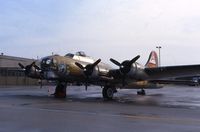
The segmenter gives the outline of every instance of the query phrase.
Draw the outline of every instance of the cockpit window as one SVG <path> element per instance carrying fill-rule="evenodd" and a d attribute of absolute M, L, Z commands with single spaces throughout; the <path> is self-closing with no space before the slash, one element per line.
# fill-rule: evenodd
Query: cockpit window
<path fill-rule="evenodd" d="M 74 54 L 70 53 L 69 53 L 64 56 L 72 58 L 74 57 Z"/>
<path fill-rule="evenodd" d="M 56 59 L 52 58 L 44 58 L 41 63 L 41 67 L 43 70 L 56 69 L 57 67 L 57 63 Z"/>
<path fill-rule="evenodd" d="M 76 52 L 77 57 L 78 56 L 81 56 L 86 57 L 86 54 L 82 51 L 78 51 L 80 52 Z"/>
<path fill-rule="evenodd" d="M 48 65 L 53 61 L 51 59 L 47 59 L 46 62 L 47 66 Z"/>
<path fill-rule="evenodd" d="M 74 56 L 78 56 L 87 57 L 87 56 L 83 51 L 79 51 L 79 52 L 74 53 L 76 54 L 69 53 L 64 56 L 67 57 L 73 58 Z"/>

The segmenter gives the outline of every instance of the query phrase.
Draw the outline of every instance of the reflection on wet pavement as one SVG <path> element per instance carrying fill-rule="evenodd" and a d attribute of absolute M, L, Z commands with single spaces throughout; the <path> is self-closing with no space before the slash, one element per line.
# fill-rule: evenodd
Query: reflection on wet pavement
<path fill-rule="evenodd" d="M 196 87 L 184 86 L 168 86 L 162 89 L 154 89 L 146 90 L 147 94 L 146 96 L 141 96 L 136 94 L 137 92 L 138 91 L 133 89 L 129 90 L 121 89 L 115 94 L 114 99 L 111 103 L 123 103 L 137 105 L 147 105 L 154 106 L 171 107 L 196 108 L 196 107 L 200 108 L 200 88 Z M 28 88 L 18 87 L 14 89 L 10 88 L 6 89 L 7 88 L 1 88 L 0 98 L 9 98 L 9 96 L 15 97 L 19 99 L 22 98 L 26 98 L 28 101 L 28 98 L 41 100 L 45 98 L 49 100 L 57 100 L 54 98 L 49 93 L 49 91 L 54 91 L 54 87 L 52 86 L 47 86 L 41 89 L 38 87 Z M 68 87 L 67 92 L 68 95 L 66 99 L 63 100 L 68 101 L 90 102 L 105 102 L 102 97 L 102 92 L 100 87 L 95 87 L 93 86 L 89 87 L 87 91 L 85 91 L 84 87 L 79 87 L 71 86 L 73 87 Z"/>

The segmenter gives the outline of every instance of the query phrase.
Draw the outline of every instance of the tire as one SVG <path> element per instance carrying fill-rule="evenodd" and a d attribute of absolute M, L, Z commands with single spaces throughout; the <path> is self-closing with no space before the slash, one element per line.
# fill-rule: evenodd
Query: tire
<path fill-rule="evenodd" d="M 55 98 L 66 98 L 66 84 L 62 84 L 60 83 L 58 84 L 57 84 L 54 95 Z"/>
<path fill-rule="evenodd" d="M 108 100 L 112 100 L 113 98 L 114 92 L 113 88 L 109 87 L 104 87 L 102 91 L 103 98 Z"/>
<path fill-rule="evenodd" d="M 142 96 L 146 95 L 146 93 L 144 89 L 142 89 L 142 90 L 137 92 L 138 95 L 142 95 Z"/>

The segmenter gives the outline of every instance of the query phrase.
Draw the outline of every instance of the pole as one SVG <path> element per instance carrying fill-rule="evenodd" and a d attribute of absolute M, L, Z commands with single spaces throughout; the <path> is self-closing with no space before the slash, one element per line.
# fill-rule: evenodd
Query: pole
<path fill-rule="evenodd" d="M 156 46 L 157 50 L 158 48 L 159 54 L 159 66 L 161 66 L 161 48 L 163 47 L 159 46 Z"/>

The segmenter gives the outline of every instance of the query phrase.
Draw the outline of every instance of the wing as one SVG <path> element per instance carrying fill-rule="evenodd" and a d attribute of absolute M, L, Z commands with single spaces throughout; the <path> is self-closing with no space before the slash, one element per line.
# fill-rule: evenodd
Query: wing
<path fill-rule="evenodd" d="M 168 79 L 170 80 L 153 80 L 149 81 L 152 83 L 165 84 L 174 84 L 177 85 L 175 84 L 180 85 L 198 85 L 198 82 L 197 82 L 190 80 L 176 80 L 170 79 L 172 80 Z"/>
<path fill-rule="evenodd" d="M 148 78 L 148 80 L 164 79 L 168 78 L 177 77 L 187 76 L 191 76 L 195 75 L 200 74 L 200 65 L 185 65 L 181 66 L 170 66 L 164 67 L 150 68 L 146 68 L 144 69 L 146 74 L 147 74 Z"/>

